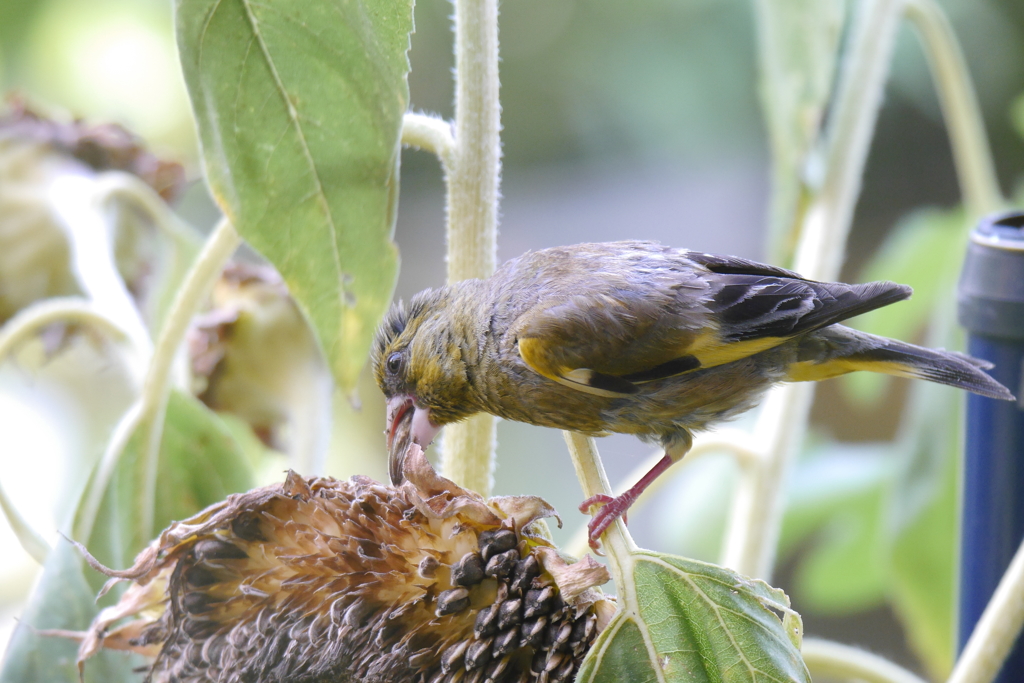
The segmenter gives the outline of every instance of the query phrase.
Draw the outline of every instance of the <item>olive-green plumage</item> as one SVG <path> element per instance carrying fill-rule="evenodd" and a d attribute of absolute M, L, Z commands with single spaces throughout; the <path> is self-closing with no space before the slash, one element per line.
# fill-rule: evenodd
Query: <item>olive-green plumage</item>
<path fill-rule="evenodd" d="M 483 411 L 511 420 L 593 434 L 629 433 L 661 442 L 674 461 L 689 447 L 691 433 L 750 409 L 770 386 L 782 381 L 820 380 L 860 369 L 928 379 L 996 398 L 1011 399 L 1009 391 L 982 371 L 987 364 L 959 353 L 932 350 L 852 330 L 835 323 L 911 296 L 911 288 L 886 281 L 855 285 L 809 281 L 790 271 L 730 256 L 717 256 L 662 246 L 651 242 L 630 241 L 573 245 L 528 253 L 506 263 L 489 280 L 470 280 L 417 294 L 408 306 L 394 305 L 376 336 L 374 367 L 376 377 L 389 402 L 389 431 L 406 413 L 413 413 L 413 438 L 425 447 L 439 427 Z M 401 475 L 400 454 L 392 454 L 392 472 Z"/>

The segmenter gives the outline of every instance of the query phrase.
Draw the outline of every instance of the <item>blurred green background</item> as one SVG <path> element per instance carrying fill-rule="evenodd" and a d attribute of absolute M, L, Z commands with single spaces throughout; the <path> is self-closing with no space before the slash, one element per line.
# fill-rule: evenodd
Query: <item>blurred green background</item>
<path fill-rule="evenodd" d="M 532 249 L 581 241 L 643 238 L 694 249 L 766 259 L 770 161 L 757 93 L 756 34 L 752 2 L 729 0 L 513 0 L 500 6 L 504 165 L 499 246 L 500 261 Z M 162 155 L 183 161 L 193 182 L 177 208 L 201 232 L 210 229 L 218 215 L 200 180 L 195 134 L 175 50 L 169 0 L 4 0 L 0 5 L 0 85 L 38 106 L 90 119 L 119 121 L 145 138 Z M 868 263 L 904 263 L 922 241 L 890 238 L 894 225 L 921 207 L 954 208 L 960 201 L 946 134 L 925 61 L 914 34 L 902 30 L 853 228 L 844 279 L 863 279 Z M 1024 166 L 1024 4 L 1017 0 L 947 0 L 943 3 L 961 42 L 979 96 L 1004 192 L 1014 193 Z M 832 453 L 824 472 L 799 471 L 793 488 L 813 489 L 823 481 L 843 483 L 856 505 L 871 509 L 876 488 L 858 486 L 858 477 L 877 476 L 885 455 L 873 443 L 895 438 L 907 384 L 894 381 L 884 400 L 864 401 L 835 381 L 819 388 L 811 449 Z M 671 483 L 655 501 L 630 516 L 631 528 L 640 545 L 715 560 L 735 469 L 727 458 L 708 458 Z M 59 486 L 28 486 L 60 467 L 61 433 L 51 433 L 30 400 L 31 383 L 11 368 L 0 368 L 0 426 L 12 435 L 0 457 L 0 481 L 41 532 L 52 538 Z M 908 648 L 898 620 L 874 583 L 834 601 L 800 597 L 829 589 L 802 585 L 801 559 L 813 543 L 806 538 L 792 543 L 776 576 L 804 614 L 808 632 L 866 646 L 921 672 L 925 668 Z M 427 153 L 405 150 L 396 241 L 403 253 L 398 298 L 444 282 L 444 188 L 438 162 Z M 574 511 L 581 497 L 559 432 L 502 422 L 495 493 L 532 493 L 546 498 L 562 511 L 566 524 L 557 537 L 564 541 L 585 520 Z M 414 109 L 451 117 L 453 63 L 448 1 L 419 0 L 411 53 L 411 99 Z M 334 442 L 327 473 L 340 477 L 362 472 L 384 480 L 383 401 L 365 372 L 358 411 L 346 397 L 337 396 Z M 5 642 L 36 568 L 0 523 L 0 645 Z M 627 474 L 650 450 L 632 438 L 616 436 L 599 443 L 613 481 Z M 871 516 L 855 516 L 841 535 L 872 535 L 863 525 Z M 954 278 L 959 256 L 943 244 L 947 275 Z M 870 277 L 896 278 L 891 270 L 872 268 Z"/>

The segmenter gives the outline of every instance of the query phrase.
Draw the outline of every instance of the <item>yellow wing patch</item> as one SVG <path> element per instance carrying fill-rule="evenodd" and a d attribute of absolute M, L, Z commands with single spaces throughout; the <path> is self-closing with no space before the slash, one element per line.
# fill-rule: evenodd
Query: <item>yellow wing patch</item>
<path fill-rule="evenodd" d="M 619 392 L 591 385 L 597 375 L 593 370 L 585 368 L 571 368 L 563 366 L 557 366 L 550 362 L 544 343 L 535 338 L 519 338 L 518 343 L 519 353 L 526 363 L 539 374 L 558 383 L 589 394 L 612 398 L 627 397 L 629 393 Z"/>
<path fill-rule="evenodd" d="M 699 360 L 703 368 L 718 366 L 748 357 L 781 344 L 792 337 L 765 337 L 735 342 L 722 342 L 716 330 L 707 330 L 697 337 L 687 349 L 686 353 L 695 357 Z"/>
<path fill-rule="evenodd" d="M 573 368 L 554 367 L 546 351 L 546 345 L 540 340 L 536 338 L 519 338 L 518 343 L 519 353 L 525 362 L 535 371 L 545 377 L 554 381 L 560 381 L 565 373 Z"/>

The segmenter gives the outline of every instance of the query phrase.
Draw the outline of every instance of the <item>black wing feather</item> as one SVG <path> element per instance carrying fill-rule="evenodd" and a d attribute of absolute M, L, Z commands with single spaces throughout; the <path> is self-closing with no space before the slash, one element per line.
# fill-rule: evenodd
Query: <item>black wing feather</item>
<path fill-rule="evenodd" d="M 734 256 L 710 254 L 697 252 L 688 252 L 687 257 L 712 272 L 720 274 L 755 275 L 794 280 L 805 280 L 798 273 L 785 269 Z"/>
<path fill-rule="evenodd" d="M 912 290 L 906 286 L 884 281 L 857 285 L 838 283 L 824 283 L 805 280 L 746 274 L 720 274 L 720 285 L 709 306 L 722 324 L 722 337 L 726 342 L 744 341 L 766 337 L 791 337 L 830 325 L 883 306 L 908 298 Z"/>

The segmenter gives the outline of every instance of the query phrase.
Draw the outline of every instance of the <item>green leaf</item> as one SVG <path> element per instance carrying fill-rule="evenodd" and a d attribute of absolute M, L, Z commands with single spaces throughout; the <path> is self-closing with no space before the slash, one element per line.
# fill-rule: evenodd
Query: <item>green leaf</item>
<path fill-rule="evenodd" d="M 646 551 L 633 552 L 632 586 L 620 588 L 620 610 L 596 641 L 575 679 L 580 683 L 635 681 L 698 683 L 704 681 L 731 683 L 762 681 L 811 681 L 798 650 L 803 631 L 799 615 L 792 611 L 785 593 L 758 580 L 750 580 L 719 566 Z"/>
<path fill-rule="evenodd" d="M 816 141 L 827 102 L 832 90 L 845 7 L 843 0 L 757 0 L 755 4 L 759 42 L 760 96 L 773 157 L 773 188 L 771 220 L 773 259 L 783 261 L 795 245 L 796 229 L 800 224 L 809 193 L 804 177 L 808 156 Z"/>
<path fill-rule="evenodd" d="M 909 643 L 934 679 L 941 680 L 948 676 L 954 661 L 956 569 L 957 565 L 958 501 L 963 395 L 946 387 L 923 382 L 915 384 L 911 393 L 906 429 L 899 440 L 902 464 L 891 494 L 889 526 L 892 530 L 890 569 L 890 588 L 891 602 L 906 631 Z M 955 345 L 951 306 L 946 306 L 946 316 L 936 316 L 938 332 L 929 339 L 929 345 Z"/>
<path fill-rule="evenodd" d="M 902 624 L 910 645 L 935 681 L 947 678 L 953 662 L 955 590 L 959 430 L 962 394 L 948 387 L 926 382 L 913 382 L 898 439 L 892 444 L 846 445 L 834 443 L 798 463 L 791 490 L 780 557 L 798 547 L 805 553 L 797 567 L 794 594 L 807 613 L 839 614 L 862 610 L 888 600 Z M 951 306 L 941 300 L 931 321 L 927 346 L 956 346 Z"/>
<path fill-rule="evenodd" d="M 798 463 L 788 493 L 789 500 L 779 555 L 785 557 L 797 548 L 803 551 L 796 569 L 795 596 L 804 610 L 833 615 L 856 613 L 885 602 L 888 576 L 887 567 L 891 530 L 886 524 L 890 489 L 895 476 L 895 457 L 890 444 L 841 444 L 833 442 L 815 450 Z"/>
<path fill-rule="evenodd" d="M 254 485 L 252 468 L 242 450 L 220 418 L 193 397 L 174 391 L 170 397 L 162 441 L 153 532 L 150 537 L 156 537 L 170 522 L 187 518 L 208 505 L 225 499 L 228 494 L 248 490 Z"/>
<path fill-rule="evenodd" d="M 217 416 L 192 397 L 174 391 L 170 397 L 161 447 L 154 528 L 145 535 L 152 539 L 173 520 L 186 518 L 204 507 L 224 499 L 228 494 L 252 487 L 251 467 L 225 427 Z M 85 630 L 100 608 L 116 601 L 116 590 L 97 605 L 94 597 L 107 579 L 84 564 L 74 547 L 62 541 L 49 555 L 40 578 L 10 642 L 0 677 L 0 683 L 21 683 L 25 681 L 46 681 L 50 683 L 78 683 L 75 659 L 77 644 L 64 638 L 37 634 L 34 629 Z M 130 442 L 107 490 L 92 533 L 86 544 L 91 553 L 110 568 L 127 567 L 142 548 L 132 541 L 140 535 L 134 524 L 132 485 L 138 449 Z M 86 664 L 86 682 L 109 683 L 140 680 L 131 670 L 145 663 L 142 659 L 122 653 L 103 653 Z"/>
<path fill-rule="evenodd" d="M 853 319 L 851 325 L 863 331 L 912 342 L 919 338 L 939 302 L 944 299 L 950 300 L 961 266 L 969 227 L 962 209 L 952 210 L 927 209 L 913 213 L 897 225 L 861 275 L 863 281 L 890 280 L 911 286 L 915 291 L 909 300 L 875 310 Z M 891 380 L 888 376 L 876 373 L 858 372 L 842 377 L 844 388 L 850 398 L 862 405 L 869 405 L 878 401 Z"/>
<path fill-rule="evenodd" d="M 397 274 L 397 251 L 391 239 L 397 207 L 401 124 L 408 101 L 408 56 L 413 0 L 268 0 L 177 0 L 177 32 L 183 67 L 199 128 L 207 177 L 214 196 L 241 235 L 276 266 L 316 330 L 338 382 L 352 389 L 363 364 L 378 321 L 390 300 Z"/>
<path fill-rule="evenodd" d="M 955 628 L 954 624 L 957 552 L 957 505 L 959 485 L 956 453 L 951 452 L 946 460 L 946 476 L 938 493 L 921 514 L 901 531 L 894 544 L 891 561 L 891 602 L 906 631 L 909 643 L 924 665 L 933 680 L 946 680 L 952 668 L 954 659 Z M 959 448 L 959 438 L 949 442 L 951 451 Z"/>
<path fill-rule="evenodd" d="M 35 633 L 36 629 L 54 629 L 84 631 L 101 607 L 95 601 L 100 576 L 85 565 L 75 548 L 62 540 L 50 554 L 44 567 L 43 574 L 9 642 L 0 676 L 1 683 L 24 683 L 30 681 L 45 681 L 49 683 L 79 683 L 76 663 L 77 643 L 69 639 Z M 102 683 L 137 682 L 141 678 L 131 670 L 146 663 L 141 657 L 118 652 L 102 652 L 86 666 L 85 683 Z M 111 603 L 110 595 L 101 606 Z"/>
<path fill-rule="evenodd" d="M 1014 128 L 1018 135 L 1024 138 L 1024 92 L 1014 98 L 1010 108 L 1010 117 Z"/>

